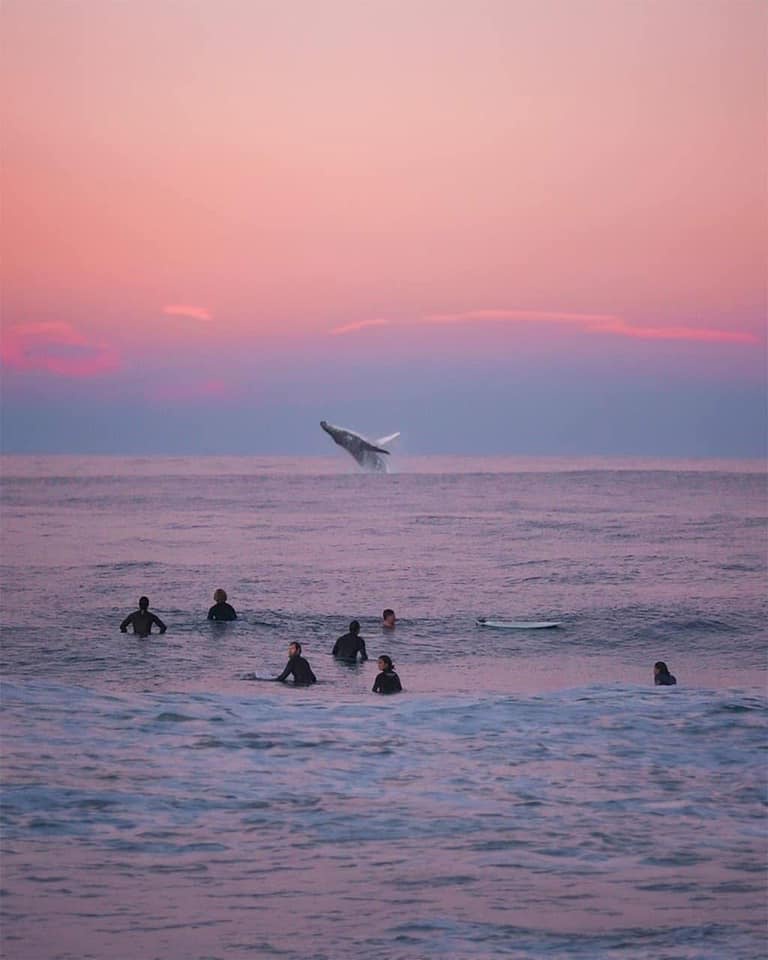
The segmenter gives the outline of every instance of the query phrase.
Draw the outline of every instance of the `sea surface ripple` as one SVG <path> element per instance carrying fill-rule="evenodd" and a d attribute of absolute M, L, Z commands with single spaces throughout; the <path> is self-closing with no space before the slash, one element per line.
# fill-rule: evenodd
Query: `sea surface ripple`
<path fill-rule="evenodd" d="M 766 955 L 766 480 L 754 463 L 416 460 L 387 477 L 340 473 L 336 460 L 47 458 L 5 458 L 3 462 L 2 788 L 2 955 L 9 960 L 226 960 L 280 956 L 294 960 L 556 958 L 567 960 L 757 960 Z M 370 654 L 390 653 L 406 688 L 397 698 L 374 698 L 375 660 L 352 667 L 333 661 L 329 649 L 352 617 L 360 618 Z M 308 690 L 242 679 L 246 674 L 276 675 L 291 639 L 301 640 L 320 682 Z M 116 629 L 143 592 L 170 629 L 143 642 Z M 490 631 L 474 624 L 480 614 L 561 621 L 559 629 L 533 632 Z M 204 615 L 217 586 L 225 586 L 242 618 L 231 625 L 208 624 Z M 675 688 L 653 688 L 650 668 L 664 658 L 680 681 Z M 399 613 L 396 632 L 382 632 L 377 620 L 384 605 Z"/>

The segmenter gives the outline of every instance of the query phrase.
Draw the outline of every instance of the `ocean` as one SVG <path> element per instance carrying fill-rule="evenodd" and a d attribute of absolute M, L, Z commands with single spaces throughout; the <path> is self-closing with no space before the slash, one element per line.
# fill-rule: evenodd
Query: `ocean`
<path fill-rule="evenodd" d="M 768 495 L 764 465 L 757 462 L 593 459 L 409 458 L 390 475 L 364 475 L 342 455 L 326 458 L 2 457 L 2 956 L 8 960 L 224 960 L 277 957 L 292 960 L 489 960 L 506 956 L 518 960 L 757 960 L 766 956 L 766 702 Z M 244 679 L 280 673 L 291 640 L 300 640 L 319 682 L 310 689 Z M 169 628 L 142 641 L 117 629 L 143 593 Z M 372 659 L 357 666 L 336 663 L 329 650 L 356 617 Z M 380 653 L 390 654 L 405 688 L 400 695 L 379 698 L 370 692 Z M 561 622 L 555 630 L 510 632 L 476 626 L 477 616 Z M 204 619 L 216 588 L 226 589 L 240 619 L 224 626 Z M 655 660 L 666 660 L 679 685 L 653 687 Z M 379 627 L 384 607 L 397 611 L 395 632 Z"/>

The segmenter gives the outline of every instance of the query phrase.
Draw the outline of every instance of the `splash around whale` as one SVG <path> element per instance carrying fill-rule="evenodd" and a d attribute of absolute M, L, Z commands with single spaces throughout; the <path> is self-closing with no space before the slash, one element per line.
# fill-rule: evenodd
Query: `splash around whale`
<path fill-rule="evenodd" d="M 319 423 L 323 430 L 330 435 L 334 442 L 343 448 L 352 456 L 362 469 L 368 472 L 387 473 L 388 469 L 387 463 L 383 456 L 390 456 L 390 451 L 384 449 L 384 445 L 391 442 L 400 436 L 399 432 L 387 436 L 373 442 L 350 430 L 332 425 L 324 420 Z"/>

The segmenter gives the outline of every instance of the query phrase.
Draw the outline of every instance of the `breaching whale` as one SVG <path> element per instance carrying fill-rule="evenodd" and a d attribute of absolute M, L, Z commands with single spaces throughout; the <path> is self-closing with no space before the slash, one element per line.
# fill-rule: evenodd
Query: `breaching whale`
<path fill-rule="evenodd" d="M 387 464 L 381 455 L 389 455 L 389 451 L 383 448 L 384 444 L 389 443 L 401 435 L 398 432 L 372 442 L 352 431 L 332 425 L 323 420 L 319 423 L 323 430 L 330 435 L 334 442 L 346 450 L 365 471 L 387 473 Z"/>

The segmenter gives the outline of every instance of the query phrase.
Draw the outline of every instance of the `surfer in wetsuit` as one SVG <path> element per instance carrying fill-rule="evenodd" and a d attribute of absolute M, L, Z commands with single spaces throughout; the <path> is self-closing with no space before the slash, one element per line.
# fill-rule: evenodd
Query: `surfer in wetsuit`
<path fill-rule="evenodd" d="M 362 637 L 359 636 L 360 628 L 360 623 L 356 620 L 352 620 L 349 625 L 349 632 L 336 640 L 331 654 L 338 659 L 356 662 L 358 653 L 360 653 L 360 658 L 362 662 L 368 659 L 365 643 Z"/>
<path fill-rule="evenodd" d="M 383 629 L 394 629 L 396 625 L 396 619 L 394 611 L 387 607 L 382 614 L 382 623 L 381 625 Z"/>
<path fill-rule="evenodd" d="M 126 617 L 120 625 L 121 632 L 126 633 L 129 625 L 133 627 L 133 633 L 140 638 L 144 638 L 150 635 L 153 624 L 157 625 L 161 634 L 165 633 L 167 628 L 163 621 L 154 614 L 149 612 L 149 599 L 145 596 L 139 597 L 139 609 Z"/>
<path fill-rule="evenodd" d="M 655 685 L 676 685 L 677 681 L 675 676 L 671 674 L 665 662 L 661 661 L 657 661 L 654 665 L 654 681 Z"/>
<path fill-rule="evenodd" d="M 380 671 L 375 680 L 372 690 L 372 692 L 382 694 L 392 694 L 402 691 L 402 685 L 398 675 L 394 670 L 394 665 L 390 657 L 386 655 L 381 655 L 378 659 L 377 664 Z"/>
<path fill-rule="evenodd" d="M 302 655 L 302 648 L 300 643 L 296 642 L 291 642 L 288 647 L 288 662 L 282 674 L 272 679 L 277 682 L 285 682 L 289 676 L 293 676 L 295 685 L 310 685 L 316 683 L 316 678 L 308 662 Z"/>
<path fill-rule="evenodd" d="M 237 615 L 234 609 L 227 601 L 227 592 L 219 587 L 214 594 L 214 605 L 209 609 L 207 617 L 208 621 L 233 621 L 237 619 Z"/>

